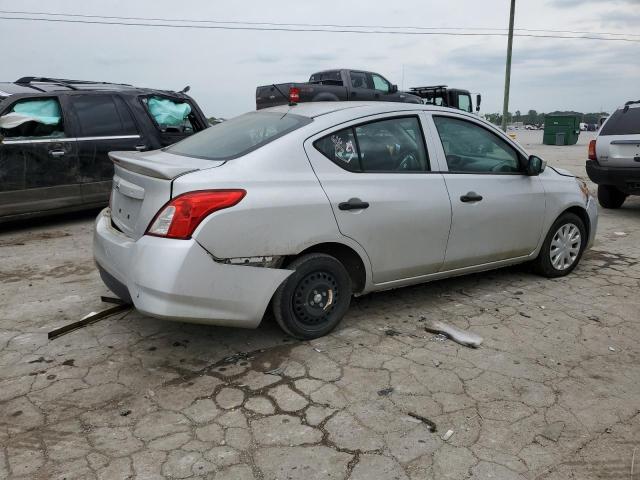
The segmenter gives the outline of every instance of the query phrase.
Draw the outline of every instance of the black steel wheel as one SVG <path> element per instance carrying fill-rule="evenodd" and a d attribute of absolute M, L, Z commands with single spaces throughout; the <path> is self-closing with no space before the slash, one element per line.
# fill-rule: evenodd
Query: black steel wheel
<path fill-rule="evenodd" d="M 330 255 L 313 253 L 301 257 L 293 261 L 288 268 L 294 271 L 276 291 L 273 301 L 273 307 L 275 318 L 283 330 L 292 336 L 302 339 L 311 339 L 320 337 L 330 332 L 342 319 L 348 310 L 352 293 L 351 281 L 348 273 L 342 263 Z"/>

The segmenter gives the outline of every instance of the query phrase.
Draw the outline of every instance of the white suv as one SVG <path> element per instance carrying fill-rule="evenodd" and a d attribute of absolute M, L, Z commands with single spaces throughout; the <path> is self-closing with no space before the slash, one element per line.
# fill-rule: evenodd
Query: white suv
<path fill-rule="evenodd" d="M 627 102 L 624 107 L 619 109 L 604 122 L 596 139 L 591 141 L 589 145 L 589 159 L 586 164 L 586 170 L 590 179 L 598 185 L 598 195 L 599 203 L 605 208 L 620 208 L 628 195 L 640 195 L 640 100 Z"/>

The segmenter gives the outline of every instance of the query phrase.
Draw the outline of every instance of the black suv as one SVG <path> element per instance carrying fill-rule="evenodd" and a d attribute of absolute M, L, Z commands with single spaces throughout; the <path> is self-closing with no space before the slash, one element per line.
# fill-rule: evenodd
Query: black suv
<path fill-rule="evenodd" d="M 165 147 L 209 126 L 206 118 L 194 100 L 185 93 L 141 88 L 120 84 L 32 77 L 25 77 L 11 83 L 0 83 L 0 222 L 46 214 L 106 206 L 110 195 L 113 166 L 107 154 L 116 150 L 151 150 Z"/>

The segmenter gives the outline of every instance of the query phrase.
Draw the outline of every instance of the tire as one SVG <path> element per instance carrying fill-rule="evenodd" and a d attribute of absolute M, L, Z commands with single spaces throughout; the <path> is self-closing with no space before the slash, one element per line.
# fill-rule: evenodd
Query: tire
<path fill-rule="evenodd" d="M 584 223 L 580 217 L 573 213 L 566 212 L 559 217 L 550 228 L 536 260 L 534 260 L 532 265 L 535 272 L 543 276 L 550 278 L 562 277 L 570 273 L 578 264 L 582 256 L 587 242 L 587 232 Z M 552 247 L 557 254 L 554 258 L 558 259 L 558 263 L 552 262 Z M 576 229 L 579 234 L 578 242 L 573 243 L 576 239 L 575 235 Z M 553 244 L 556 239 L 556 235 L 559 235 L 558 244 Z M 566 235 L 567 241 L 562 238 Z M 560 248 L 560 253 L 556 250 Z"/>
<path fill-rule="evenodd" d="M 600 204 L 603 208 L 611 209 L 615 209 L 620 208 L 626 199 L 627 195 L 615 187 L 610 185 L 598 185 L 598 200 Z"/>
<path fill-rule="evenodd" d="M 352 294 L 352 288 L 350 276 L 342 263 L 330 255 L 318 253 L 312 253 L 297 258 L 287 267 L 294 271 L 275 292 L 273 300 L 273 311 L 277 322 L 285 332 L 295 338 L 307 340 L 324 336 L 334 329 L 342 319 L 348 310 Z"/>

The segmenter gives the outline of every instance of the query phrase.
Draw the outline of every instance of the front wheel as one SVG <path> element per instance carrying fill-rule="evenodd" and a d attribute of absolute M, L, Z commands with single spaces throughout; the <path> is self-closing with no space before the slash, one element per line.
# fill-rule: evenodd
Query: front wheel
<path fill-rule="evenodd" d="M 576 267 L 579 262 L 587 242 L 587 234 L 585 225 L 581 218 L 571 212 L 566 212 L 559 217 L 551 227 L 536 259 L 533 263 L 534 270 L 541 275 L 551 278 L 564 276 L 568 274 Z"/>
<path fill-rule="evenodd" d="M 325 335 L 335 328 L 345 315 L 349 307 L 352 294 L 351 280 L 347 271 L 341 262 L 329 255 L 318 253 L 314 253 L 300 256 L 290 264 L 288 268 L 294 271 L 276 291 L 273 301 L 273 309 L 276 320 L 282 329 L 291 336 L 301 339 L 314 339 Z"/>
<path fill-rule="evenodd" d="M 625 200 L 627 195 L 621 191 L 617 188 L 611 185 L 598 185 L 598 200 L 600 204 L 603 208 L 612 209 L 616 209 L 621 207 Z"/>

